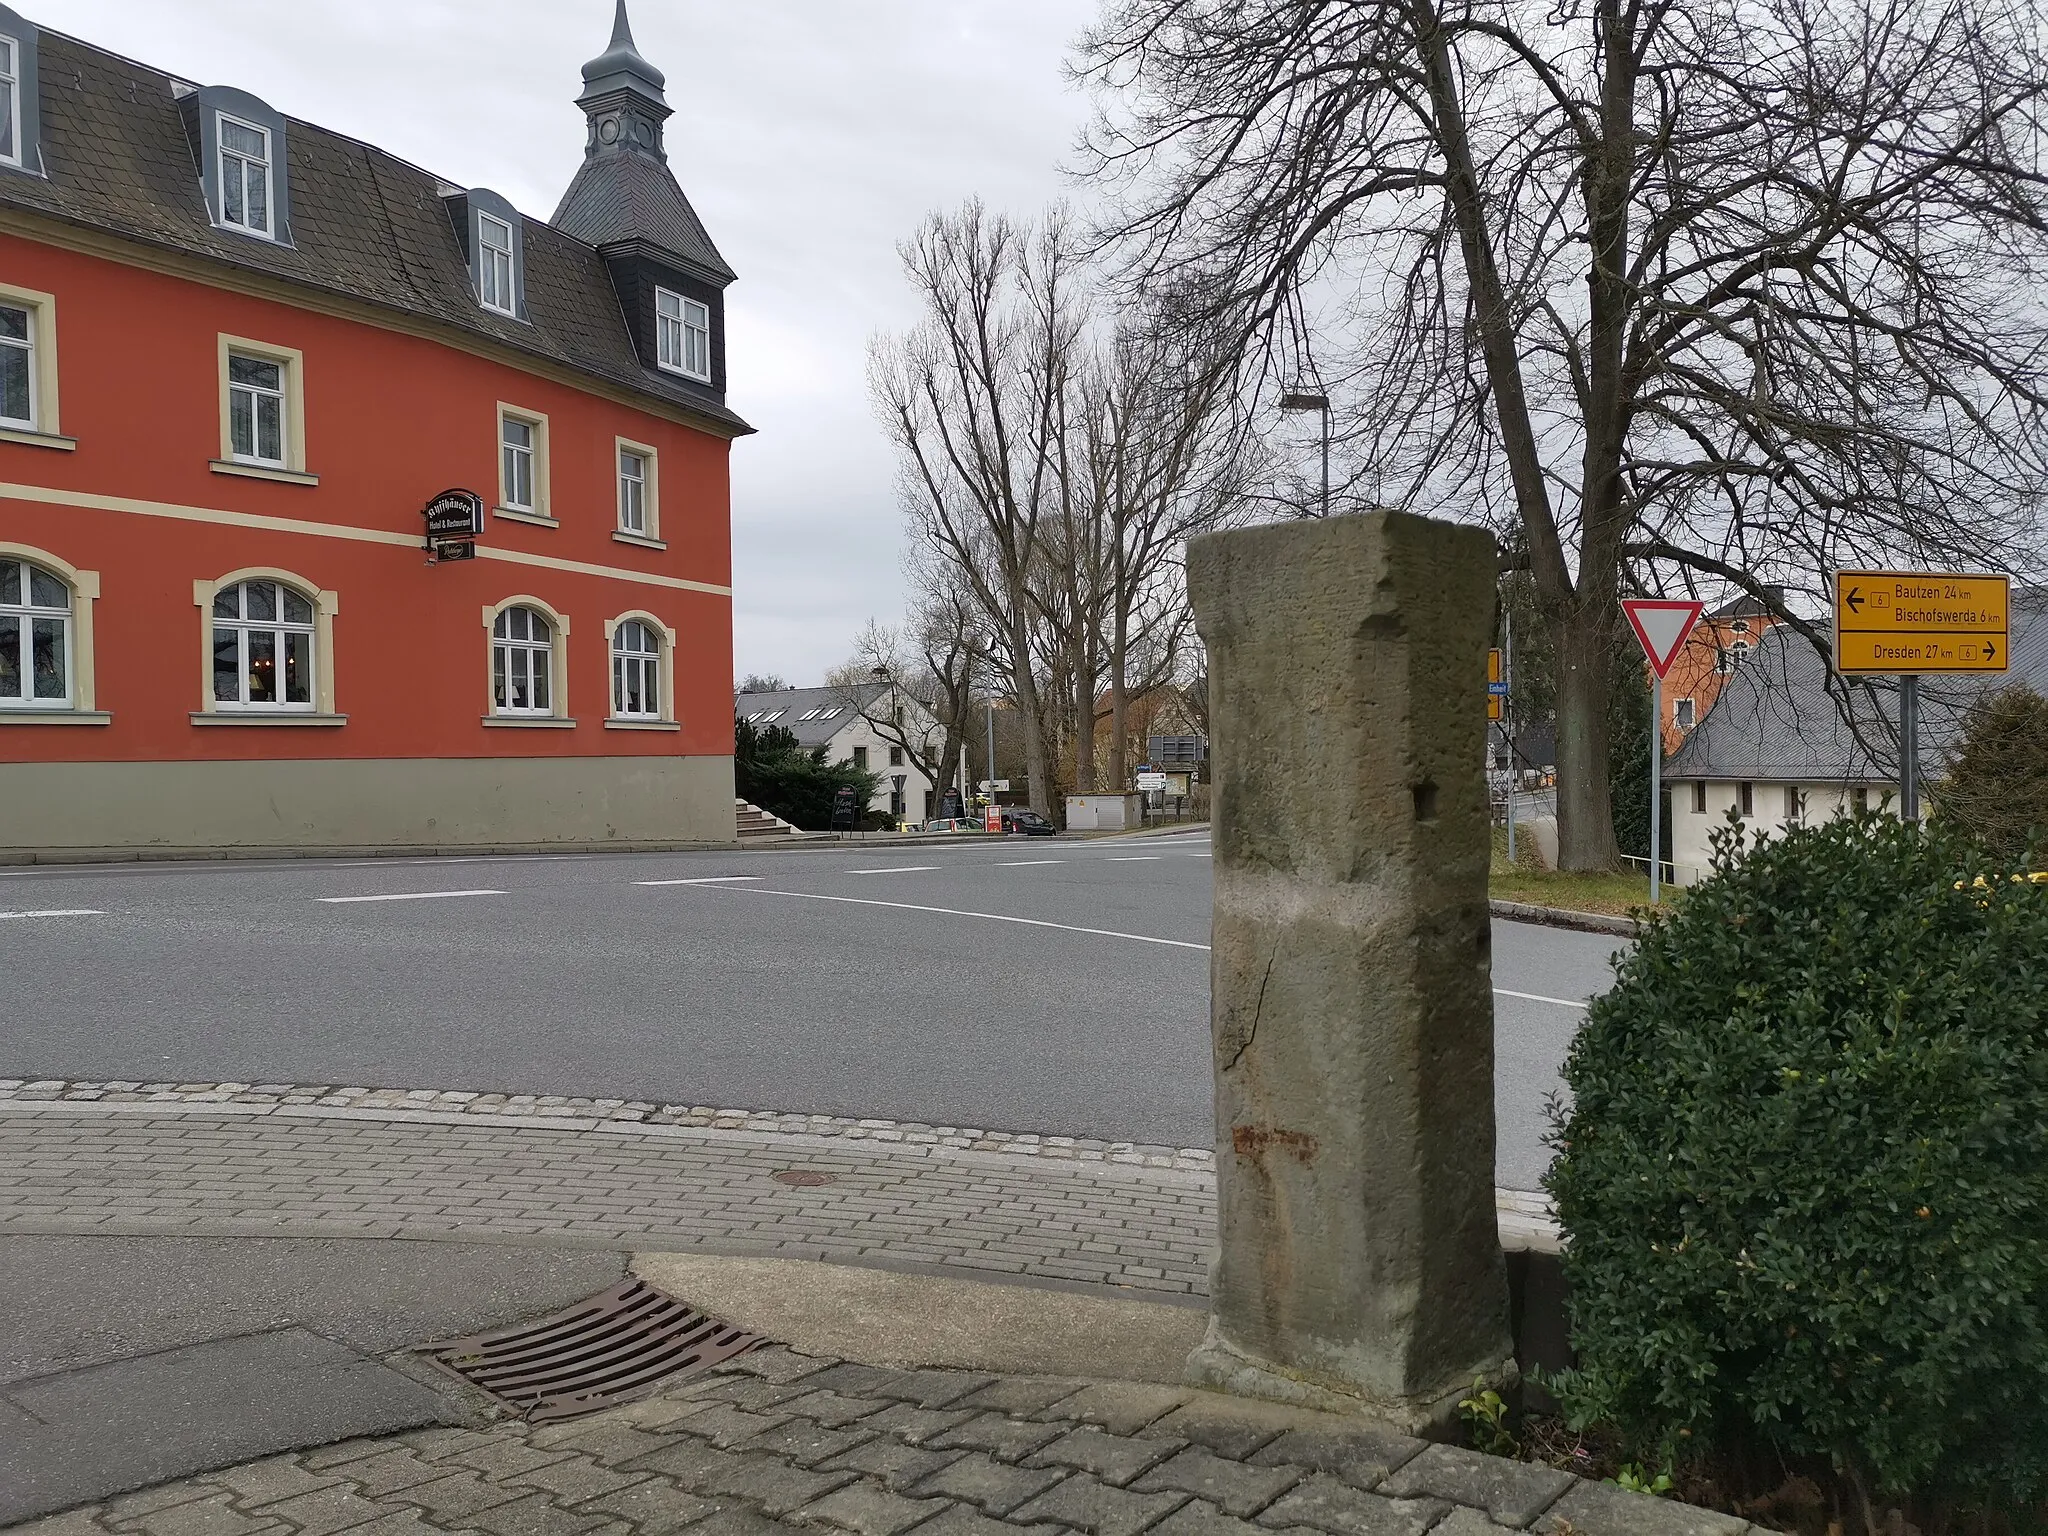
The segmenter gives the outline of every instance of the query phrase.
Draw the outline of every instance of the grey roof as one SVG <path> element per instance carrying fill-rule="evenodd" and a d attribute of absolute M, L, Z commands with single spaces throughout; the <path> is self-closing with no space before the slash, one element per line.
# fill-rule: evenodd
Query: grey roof
<path fill-rule="evenodd" d="M 1888 783 L 1896 777 L 1898 692 L 1890 679 L 1878 679 L 1878 690 L 1850 689 L 1845 720 L 1839 682 L 1833 695 L 1827 689 L 1829 669 L 1810 641 L 1787 624 L 1770 627 L 1726 684 L 1710 711 L 1665 765 L 1667 780 L 1754 780 L 1820 783 Z M 1969 702 L 1984 691 L 2019 682 L 2048 695 L 2048 591 L 2015 591 L 2013 602 L 2011 668 L 2006 674 L 1921 679 L 1920 757 L 1923 774 L 1940 774 Z"/>
<path fill-rule="evenodd" d="M 682 408 L 716 430 L 736 435 L 753 429 L 701 390 L 642 364 L 603 259 L 590 243 L 533 219 L 523 220 L 528 321 L 498 316 L 481 307 L 444 196 L 456 190 L 437 177 L 381 150 L 298 119 L 286 120 L 292 244 L 286 246 L 214 228 L 178 102 L 190 83 L 46 28 L 39 31 L 43 153 L 47 176 L 0 173 L 0 204 L 431 321 Z"/>
<path fill-rule="evenodd" d="M 737 695 L 734 714 L 741 720 L 760 712 L 781 712 L 778 718 L 758 722 L 762 730 L 772 725 L 790 731 L 804 748 L 823 746 L 858 718 L 860 710 L 869 708 L 877 698 L 889 691 L 890 683 L 876 682 L 858 685 L 852 689 L 825 687 Z M 832 719 L 817 718 L 815 711 L 838 710 Z M 808 713 L 814 716 L 808 720 L 801 718 Z"/>
<path fill-rule="evenodd" d="M 551 219 L 552 225 L 599 249 L 650 246 L 674 259 L 682 268 L 721 286 L 734 280 L 734 273 L 722 258 L 668 166 L 663 141 L 663 123 L 672 115 L 664 94 L 665 76 L 639 54 L 631 32 L 625 0 L 617 0 L 613 33 L 607 51 L 583 66 L 585 89 L 577 102 L 592 122 L 584 159 Z"/>
<path fill-rule="evenodd" d="M 552 219 L 553 226 L 596 248 L 646 241 L 680 257 L 717 281 L 730 282 L 734 276 L 666 165 L 636 153 L 588 157 L 579 168 Z"/>

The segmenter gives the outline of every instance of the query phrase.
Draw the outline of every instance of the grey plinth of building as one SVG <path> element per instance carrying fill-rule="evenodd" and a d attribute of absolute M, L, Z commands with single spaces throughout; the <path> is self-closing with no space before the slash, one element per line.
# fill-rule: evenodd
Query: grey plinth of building
<path fill-rule="evenodd" d="M 1214 791 L 1212 1009 L 1218 1139 L 1219 1236 L 1208 1338 L 1188 1362 L 1191 1381 L 1226 1391 L 1375 1416 L 1412 1431 L 1450 1426 L 1478 1377 L 1500 1386 L 1514 1380 L 1508 1293 L 1494 1210 L 1494 1061 L 1487 882 L 1490 847 L 1484 756 L 1486 655 L 1495 604 L 1496 547 L 1487 532 L 1393 512 L 1212 534 L 1190 545 L 1190 593 L 1208 657 Z"/>

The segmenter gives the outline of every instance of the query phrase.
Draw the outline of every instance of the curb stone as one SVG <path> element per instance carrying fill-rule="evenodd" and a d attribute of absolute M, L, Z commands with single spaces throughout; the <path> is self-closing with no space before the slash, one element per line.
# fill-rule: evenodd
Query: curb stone
<path fill-rule="evenodd" d="M 1496 899 L 1489 901 L 1490 914 L 1498 919 L 1604 934 L 1633 939 L 1639 934 L 1639 926 L 1635 919 Z"/>

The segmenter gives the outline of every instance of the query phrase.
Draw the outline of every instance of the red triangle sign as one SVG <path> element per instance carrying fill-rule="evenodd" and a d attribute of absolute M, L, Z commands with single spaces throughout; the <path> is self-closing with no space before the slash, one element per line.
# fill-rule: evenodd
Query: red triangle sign
<path fill-rule="evenodd" d="M 1704 604 L 1698 601 L 1633 599 L 1623 600 L 1622 606 L 1653 670 L 1660 680 L 1667 676 L 1684 642 L 1700 619 Z"/>

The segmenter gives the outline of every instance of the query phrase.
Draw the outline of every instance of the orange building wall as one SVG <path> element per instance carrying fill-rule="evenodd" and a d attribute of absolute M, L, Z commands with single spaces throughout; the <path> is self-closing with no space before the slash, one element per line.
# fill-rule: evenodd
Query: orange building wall
<path fill-rule="evenodd" d="M 1663 685 L 1661 729 L 1667 754 L 1675 752 L 1689 733 L 1676 724 L 1676 702 L 1682 698 L 1692 698 L 1695 706 L 1695 724 L 1704 719 L 1732 674 L 1719 671 L 1720 658 L 1736 644 L 1746 642 L 1752 649 L 1765 631 L 1778 620 L 1770 616 L 1752 616 L 1740 620 L 1707 618 L 1697 623 L 1683 644 Z M 1741 632 L 1734 627 L 1737 621 L 1748 626 Z"/>
<path fill-rule="evenodd" d="M 95 615 L 96 707 L 114 714 L 105 728 L 0 723 L 0 761 L 731 755 L 731 597 L 487 559 L 428 566 L 424 549 L 39 503 L 7 494 L 18 484 L 420 536 L 423 503 L 453 485 L 497 501 L 497 402 L 549 416 L 551 506 L 559 529 L 488 517 L 479 550 L 507 550 L 730 587 L 729 443 L 720 438 L 435 342 L 0 235 L 0 280 L 56 295 L 62 433 L 79 442 L 73 454 L 0 441 L 0 540 L 37 546 L 102 579 Z M 334 638 L 336 728 L 193 727 L 188 714 L 202 707 L 205 617 L 193 603 L 192 583 L 251 566 L 276 566 L 340 596 Z M 220 452 L 218 335 L 224 332 L 304 352 L 306 469 L 321 478 L 312 488 L 221 474 L 207 468 Z M 481 609 L 514 594 L 535 595 L 569 618 L 569 730 L 486 728 L 489 649 Z M 678 633 L 670 658 L 679 732 L 604 730 L 611 697 L 604 622 L 631 610 L 654 614 Z M 615 436 L 657 449 L 663 552 L 615 542 Z"/>

